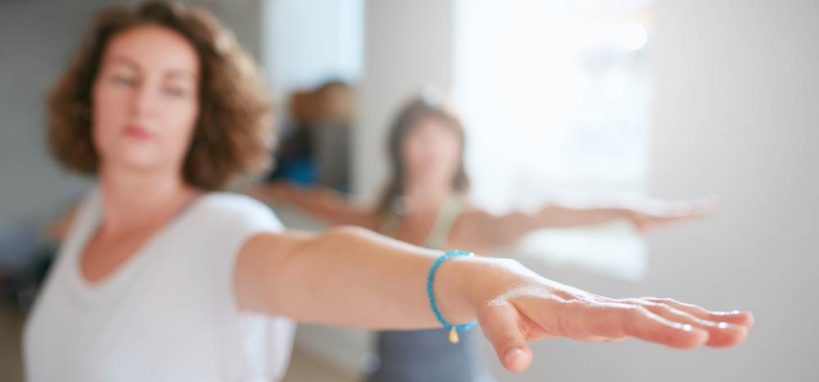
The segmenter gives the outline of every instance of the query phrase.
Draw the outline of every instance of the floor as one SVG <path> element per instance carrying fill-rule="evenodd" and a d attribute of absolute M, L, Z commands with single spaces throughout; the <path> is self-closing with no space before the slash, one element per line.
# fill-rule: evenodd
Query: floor
<path fill-rule="evenodd" d="M 22 382 L 22 361 L 20 351 L 21 330 L 24 320 L 24 316 L 19 310 L 0 304 L 0 381 L 9 382 Z M 327 381 L 350 382 L 359 380 L 359 378 L 335 367 L 301 350 L 297 346 L 294 350 L 288 371 L 282 382 L 306 382 Z"/>
<path fill-rule="evenodd" d="M 20 351 L 21 335 L 21 330 L 24 320 L 24 315 L 18 310 L 10 307 L 4 304 L 0 304 L 0 381 L 8 381 L 10 382 L 23 381 L 22 374 L 22 360 Z"/>

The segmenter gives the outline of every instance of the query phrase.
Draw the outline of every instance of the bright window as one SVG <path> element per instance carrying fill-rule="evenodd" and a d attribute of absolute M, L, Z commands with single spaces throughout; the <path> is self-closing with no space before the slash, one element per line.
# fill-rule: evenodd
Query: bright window
<path fill-rule="evenodd" d="M 453 97 L 468 130 L 468 166 L 473 178 L 473 196 L 478 204 L 492 211 L 535 208 L 551 200 L 576 197 L 601 199 L 642 195 L 648 162 L 647 153 L 650 90 L 647 69 L 647 56 L 650 46 L 650 5 L 648 1 L 591 1 L 457 0 L 456 7 Z M 581 229 L 547 230 L 530 235 L 515 250 L 526 256 L 533 256 L 550 264 L 567 264 L 628 279 L 640 279 L 646 272 L 646 245 L 627 223 Z"/>

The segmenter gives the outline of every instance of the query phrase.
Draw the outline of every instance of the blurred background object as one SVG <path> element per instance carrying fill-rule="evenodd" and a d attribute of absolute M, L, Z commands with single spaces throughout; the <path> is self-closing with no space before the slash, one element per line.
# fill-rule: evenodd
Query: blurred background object
<path fill-rule="evenodd" d="M 274 168 L 265 178 L 266 182 L 287 181 L 304 186 L 324 186 L 343 193 L 349 193 L 351 180 L 350 171 L 350 141 L 351 131 L 354 120 L 354 91 L 351 86 L 341 80 L 332 80 L 323 83 L 316 88 L 308 91 L 295 91 L 288 100 L 288 115 L 281 125 L 278 146 L 274 155 Z"/>

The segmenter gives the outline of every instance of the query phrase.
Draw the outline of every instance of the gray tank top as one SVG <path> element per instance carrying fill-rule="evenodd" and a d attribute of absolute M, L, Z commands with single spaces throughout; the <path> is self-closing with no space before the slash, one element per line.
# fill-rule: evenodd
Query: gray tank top
<path fill-rule="evenodd" d="M 376 363 L 367 378 L 368 382 L 490 382 L 494 380 L 484 364 L 480 349 L 480 335 L 476 329 L 462 334 L 459 344 L 451 344 L 448 340 L 448 332 L 443 329 L 409 331 L 383 331 L 377 333 L 377 358 Z M 444 204 L 438 214 L 424 246 L 436 249 L 445 249 L 453 226 L 464 207 L 466 197 L 462 194 L 453 194 Z M 387 235 L 394 234 L 400 223 L 400 218 L 394 214 L 389 214 L 380 230 Z"/>

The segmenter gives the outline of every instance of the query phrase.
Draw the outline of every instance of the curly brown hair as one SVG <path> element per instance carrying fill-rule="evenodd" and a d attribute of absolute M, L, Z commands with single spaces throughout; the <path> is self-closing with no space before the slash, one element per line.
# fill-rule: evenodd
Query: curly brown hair
<path fill-rule="evenodd" d="M 84 174 L 96 174 L 100 160 L 92 140 L 92 88 L 100 67 L 100 62 L 108 44 L 114 36 L 138 25 L 158 25 L 174 31 L 185 37 L 196 50 L 201 68 L 199 95 L 200 112 L 182 170 L 183 179 L 192 186 L 206 190 L 224 189 L 234 177 L 262 171 L 269 166 L 274 137 L 270 98 L 259 67 L 241 47 L 231 32 L 204 9 L 172 2 L 150 1 L 133 7 L 119 6 L 107 8 L 99 12 L 72 63 L 57 83 L 48 100 L 48 142 L 54 156 L 63 167 Z"/>

